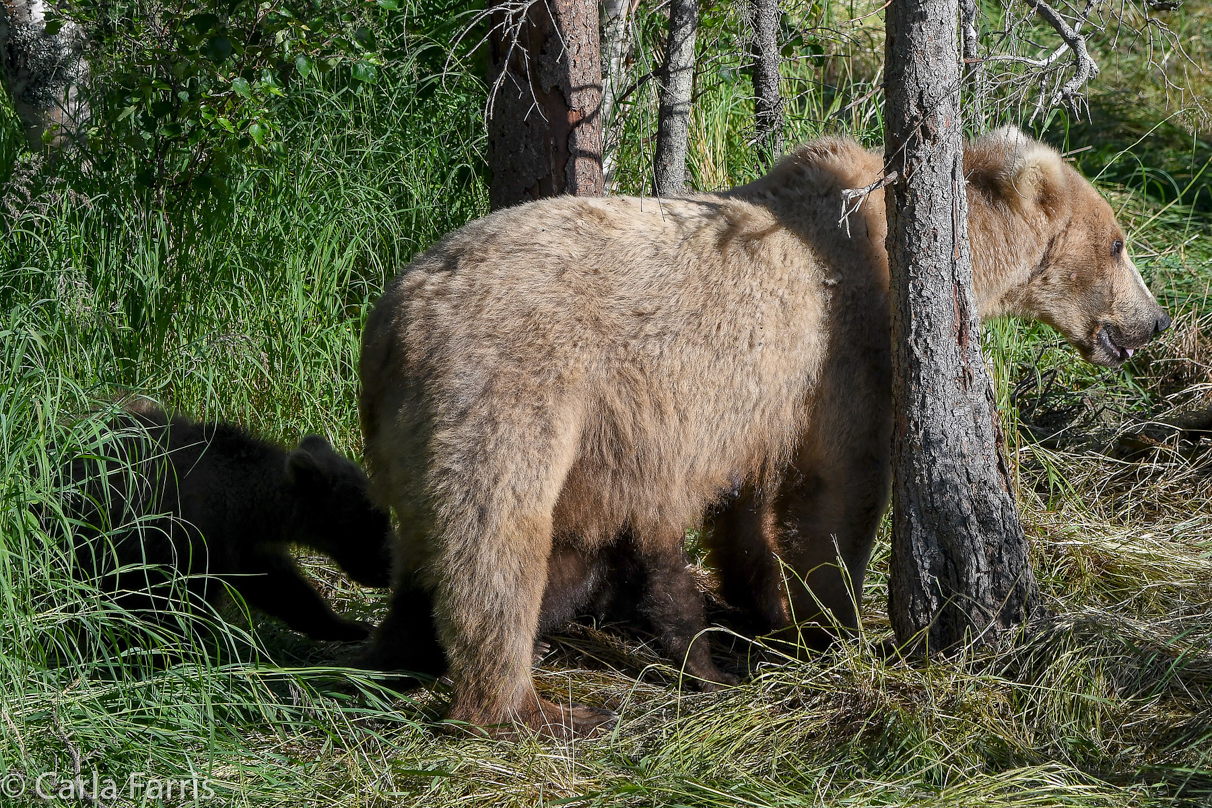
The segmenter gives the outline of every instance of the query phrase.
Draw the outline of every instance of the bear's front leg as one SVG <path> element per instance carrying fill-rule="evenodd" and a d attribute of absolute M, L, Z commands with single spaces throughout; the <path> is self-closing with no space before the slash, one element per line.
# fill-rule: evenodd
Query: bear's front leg
<path fill-rule="evenodd" d="M 780 556 L 788 568 L 784 577 L 791 621 L 797 625 L 777 634 L 795 645 L 797 650 L 820 648 L 857 629 L 866 568 L 889 497 L 891 481 L 890 452 L 891 419 L 886 406 L 873 405 L 863 410 L 859 396 L 837 393 L 816 411 L 816 427 L 796 454 L 794 470 L 780 490 L 775 505 L 780 531 L 778 536 Z"/>
<path fill-rule="evenodd" d="M 315 639 L 351 642 L 362 641 L 369 637 L 372 629 L 369 624 L 336 614 L 315 588 L 304 578 L 293 560 L 284 550 L 264 550 L 245 556 L 240 574 L 229 579 L 248 604 L 283 620 L 291 628 Z"/>

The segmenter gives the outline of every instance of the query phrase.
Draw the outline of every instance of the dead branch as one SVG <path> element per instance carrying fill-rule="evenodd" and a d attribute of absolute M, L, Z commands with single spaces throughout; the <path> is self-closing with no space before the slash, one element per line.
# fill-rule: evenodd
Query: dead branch
<path fill-rule="evenodd" d="M 849 217 L 860 210 L 870 194 L 887 186 L 897 181 L 899 177 L 897 171 L 891 171 L 884 176 L 867 186 L 857 189 L 845 189 L 841 190 L 842 202 L 842 212 L 837 224 L 846 227 L 847 237 L 850 237 L 849 222 Z"/>
<path fill-rule="evenodd" d="M 1066 102 L 1076 109 L 1082 101 L 1081 91 L 1099 72 L 1098 66 L 1089 52 L 1086 37 L 1080 32 L 1099 4 L 1099 0 L 1089 0 L 1071 25 L 1056 9 L 1043 0 L 1022 0 L 1025 4 L 1058 33 L 1063 43 L 1044 58 L 1033 58 L 1012 54 L 996 54 L 977 60 L 977 64 L 1004 62 L 1020 64 L 1039 71 L 1041 94 L 1031 120 L 1046 107 L 1054 107 L 1060 102 Z M 1073 76 L 1059 85 L 1045 104 L 1046 88 L 1050 76 L 1056 65 L 1067 53 L 1072 56 Z M 964 7 L 965 62 L 972 65 L 974 57 L 968 50 L 969 37 L 976 37 L 975 22 L 976 8 L 974 2 L 970 8 Z"/>
<path fill-rule="evenodd" d="M 1049 105 L 1055 106 L 1061 100 L 1075 106 L 1080 92 L 1089 81 L 1099 73 L 1099 68 L 1088 52 L 1086 38 L 1079 33 L 1082 25 L 1088 20 L 1096 5 L 1096 0 L 1088 0 L 1086 7 L 1072 26 L 1053 8 L 1043 0 L 1023 0 L 1031 8 L 1058 33 L 1073 56 L 1074 73 L 1053 95 Z"/>

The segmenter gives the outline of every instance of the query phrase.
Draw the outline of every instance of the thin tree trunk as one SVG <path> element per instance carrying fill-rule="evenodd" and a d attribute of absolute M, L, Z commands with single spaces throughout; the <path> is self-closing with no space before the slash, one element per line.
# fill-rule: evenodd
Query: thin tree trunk
<path fill-rule="evenodd" d="M 962 18 L 962 25 L 964 70 L 966 75 L 975 67 L 977 58 L 978 32 L 977 22 L 979 14 L 977 0 L 961 0 Z"/>
<path fill-rule="evenodd" d="M 493 177 L 489 191 L 493 210 L 528 200 L 567 193 L 577 195 L 599 195 L 603 192 L 601 106 L 602 86 L 598 6 L 585 0 L 549 0 L 525 5 L 498 3 L 492 17 L 491 56 L 488 158 Z"/>
<path fill-rule="evenodd" d="M 1038 599 L 1011 483 L 1000 449 L 1001 442 L 991 385 L 980 351 L 977 312 L 973 301 L 959 99 L 960 74 L 957 47 L 957 0 L 892 0 L 886 19 L 886 160 L 898 177 L 886 199 L 889 228 L 887 244 L 892 280 L 894 364 L 894 517 L 889 611 L 898 640 L 920 652 L 947 649 L 968 639 L 990 640 L 1025 618 Z"/>
<path fill-rule="evenodd" d="M 784 147 L 783 129 L 784 125 L 783 106 L 779 84 L 780 46 L 778 38 L 780 15 L 778 0 L 749 0 L 753 31 L 753 83 L 755 95 L 755 114 L 756 140 L 762 165 L 768 167 L 783 154 Z"/>
<path fill-rule="evenodd" d="M 604 78 L 601 108 L 603 139 L 603 170 L 605 187 L 608 191 L 613 184 L 614 174 L 617 162 L 615 155 L 618 126 L 615 117 L 615 102 L 625 77 L 625 67 L 634 47 L 630 18 L 632 9 L 632 0 L 604 0 L 602 4 L 603 25 L 602 38 L 606 68 Z"/>
<path fill-rule="evenodd" d="M 671 0 L 666 57 L 661 72 L 657 142 L 654 160 L 654 185 L 657 196 L 674 196 L 684 192 L 687 147 L 695 67 L 695 42 L 698 18 L 698 0 Z"/>
<path fill-rule="evenodd" d="M 964 66 L 963 71 L 964 80 L 973 102 L 976 106 L 979 120 L 980 107 L 984 102 L 985 91 L 984 82 L 985 73 L 982 68 L 978 51 L 979 35 L 979 22 L 982 12 L 976 0 L 960 0 L 962 19 L 961 27 L 963 43 L 962 53 Z"/>
<path fill-rule="evenodd" d="M 36 150 L 78 141 L 88 118 L 88 108 L 79 88 L 88 76 L 88 66 L 83 57 L 83 35 L 75 23 L 66 23 L 53 35 L 46 34 L 46 3 L 41 0 L 0 0 L 0 79 L 11 98 L 31 148 Z"/>

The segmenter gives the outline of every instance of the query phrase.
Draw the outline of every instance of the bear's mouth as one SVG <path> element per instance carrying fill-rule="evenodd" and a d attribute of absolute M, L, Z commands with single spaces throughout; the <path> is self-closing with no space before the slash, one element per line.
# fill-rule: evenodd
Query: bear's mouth
<path fill-rule="evenodd" d="M 1138 346 L 1132 347 L 1121 344 L 1121 337 L 1113 325 L 1102 322 L 1096 330 L 1095 340 L 1098 356 L 1091 358 L 1095 363 L 1115 367 L 1119 366 L 1131 358 Z"/>

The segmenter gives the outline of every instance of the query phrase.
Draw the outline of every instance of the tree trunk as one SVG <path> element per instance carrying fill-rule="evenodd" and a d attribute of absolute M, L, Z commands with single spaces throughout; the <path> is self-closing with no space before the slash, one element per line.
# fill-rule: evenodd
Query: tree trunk
<path fill-rule="evenodd" d="M 657 143 L 654 160 L 654 188 L 657 196 L 674 196 L 684 192 L 686 156 L 695 67 L 695 41 L 698 18 L 698 0 L 671 0 L 666 56 L 661 73 Z"/>
<path fill-rule="evenodd" d="M 963 70 L 964 81 L 970 95 L 971 101 L 977 111 L 978 119 L 982 119 L 979 114 L 985 98 L 985 72 L 981 65 L 978 49 L 979 39 L 979 22 L 983 13 L 976 0 L 960 0 L 962 18 L 961 18 Z"/>
<path fill-rule="evenodd" d="M 755 95 L 755 112 L 756 142 L 761 163 L 765 168 L 781 157 L 784 149 L 783 129 L 784 123 L 782 102 L 779 85 L 780 46 L 778 38 L 780 15 L 778 0 L 750 0 L 750 10 L 753 32 L 753 56 L 754 62 L 752 75 Z"/>
<path fill-rule="evenodd" d="M 492 17 L 488 160 L 493 174 L 489 200 L 494 210 L 521 202 L 566 193 L 577 195 L 599 195 L 603 192 L 601 106 L 602 86 L 598 8 L 587 0 L 550 0 L 517 8 L 498 3 Z"/>
<path fill-rule="evenodd" d="M 960 70 L 957 49 L 957 0 L 893 0 L 886 13 L 886 160 L 898 177 L 886 198 L 894 342 L 893 537 L 889 612 L 898 640 L 918 653 L 947 649 L 967 640 L 992 640 L 1031 611 L 1039 600 L 1004 458 L 990 380 L 980 352 L 977 311 L 973 301 L 959 99 Z"/>
<path fill-rule="evenodd" d="M 0 79 L 13 101 L 15 110 L 24 128 L 29 145 L 33 150 L 78 141 L 88 118 L 88 106 L 78 90 L 88 76 L 88 66 L 83 57 L 83 35 L 75 23 L 65 23 L 55 34 L 46 34 L 46 4 L 40 0 L 0 0 Z"/>
<path fill-rule="evenodd" d="M 603 166 L 604 184 L 607 191 L 611 188 L 617 161 L 615 157 L 618 126 L 615 119 L 615 103 L 625 77 L 625 65 L 635 46 L 629 23 L 632 9 L 632 0 L 604 0 L 602 4 L 603 27 L 602 38 L 606 67 L 602 96 Z"/>

